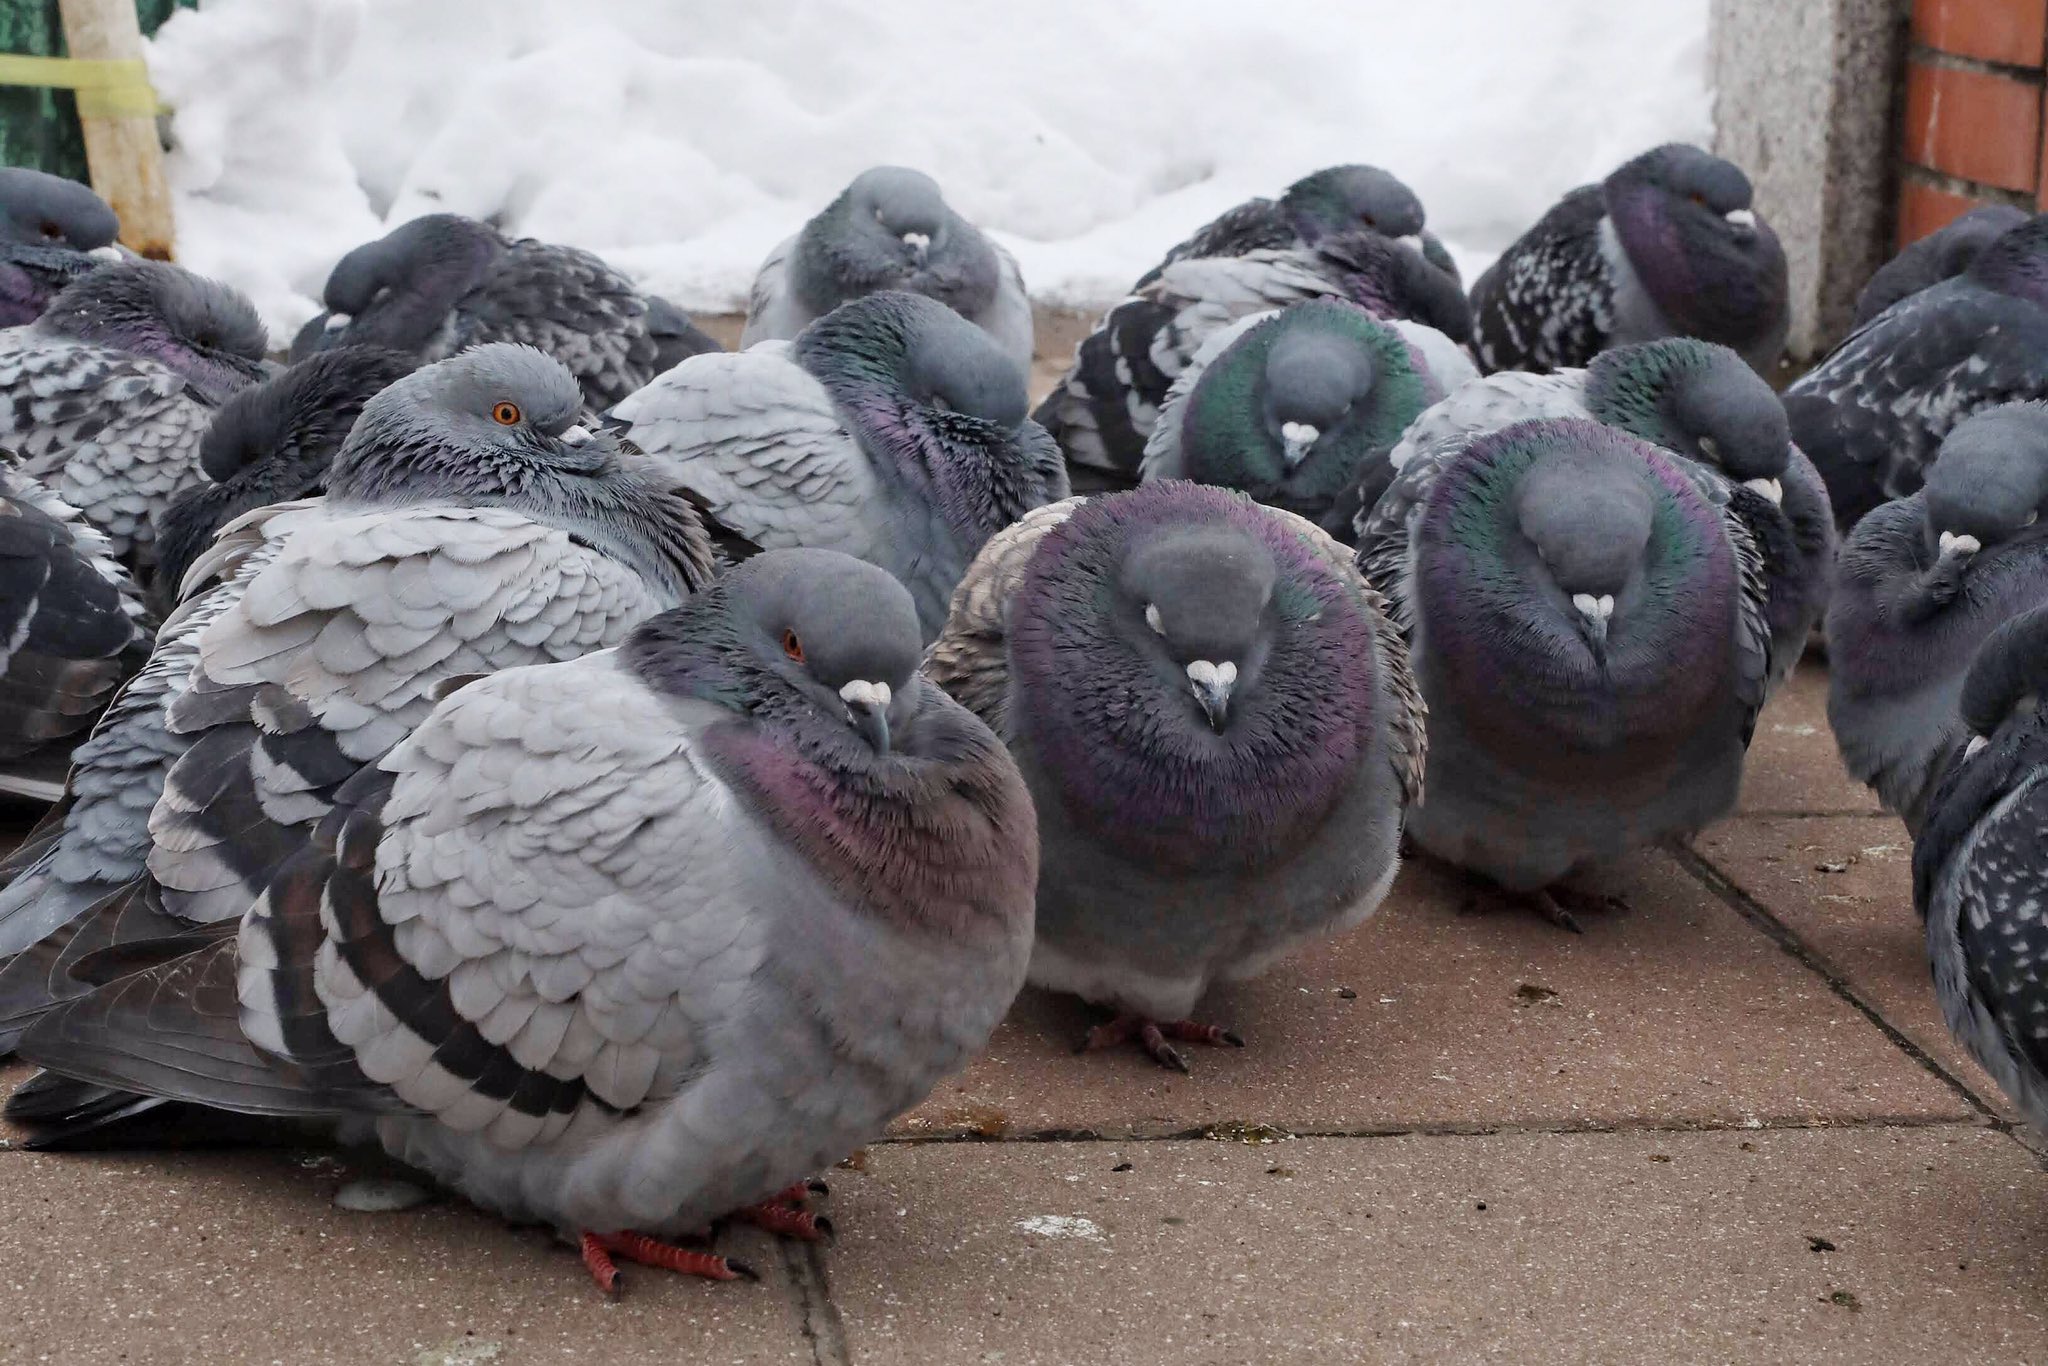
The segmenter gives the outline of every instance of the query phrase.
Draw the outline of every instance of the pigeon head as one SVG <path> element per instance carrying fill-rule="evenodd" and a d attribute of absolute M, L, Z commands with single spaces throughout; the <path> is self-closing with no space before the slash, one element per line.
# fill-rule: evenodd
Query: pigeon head
<path fill-rule="evenodd" d="M 1334 298 L 1300 302 L 1246 330 L 1206 367 L 1189 395 L 1179 434 L 1186 475 L 1200 482 L 1243 489 L 1260 502 L 1289 509 L 1334 530 L 1349 527 L 1352 493 L 1366 464 L 1389 450 L 1433 397 L 1429 382 L 1401 335 L 1357 306 Z"/>
<path fill-rule="evenodd" d="M 29 324 L 41 316 L 58 293 L 76 279 L 103 264 L 101 258 L 65 248 L 0 242 L 0 328 Z"/>
<path fill-rule="evenodd" d="M 1981 205 L 1926 237 L 1907 246 L 1875 272 L 1858 297 L 1853 325 L 1860 326 L 1902 299 L 1939 282 L 1963 274 L 1991 241 L 2031 217 L 2023 210 L 2006 204 Z"/>
<path fill-rule="evenodd" d="M 1281 197 L 1281 207 L 1304 242 L 1312 243 L 1325 236 L 1364 228 L 1395 239 L 1409 239 L 1418 249 L 1426 215 L 1420 201 L 1404 183 L 1387 171 L 1367 165 L 1344 165 L 1322 169 L 1293 183 Z"/>
<path fill-rule="evenodd" d="M 710 546 L 700 519 L 689 505 L 622 461 L 615 437 L 580 426 L 583 392 L 567 367 L 532 346 L 491 342 L 414 371 L 377 392 L 363 407 L 327 474 L 328 495 L 337 501 L 386 505 L 446 502 L 507 508 L 580 537 L 678 596 L 708 576 Z"/>
<path fill-rule="evenodd" d="M 1687 144 L 1666 144 L 1617 168 L 1603 184 L 1603 197 L 1612 228 L 1645 290 L 1678 331 L 1741 348 L 1781 325 L 1786 305 L 1786 263 L 1775 232 L 1754 212 L 1751 182 L 1736 165 Z"/>
<path fill-rule="evenodd" d="M 1982 287 L 2048 307 L 2048 213 L 2031 217 L 2010 228 L 1983 247 L 1967 269 L 1967 276 Z"/>
<path fill-rule="evenodd" d="M 882 166 L 864 172 L 800 233 L 791 272 L 795 295 L 813 312 L 823 314 L 851 299 L 880 290 L 900 289 L 927 295 L 965 314 L 978 314 L 993 300 L 998 284 L 998 265 L 990 243 L 946 205 L 937 185 L 930 177 L 909 168 Z"/>
<path fill-rule="evenodd" d="M 912 398 L 935 413 L 948 414 L 986 424 L 1001 432 L 1014 432 L 1028 416 L 1028 392 L 1016 366 L 994 345 L 967 345 L 967 336 L 981 331 L 946 309 L 946 316 L 926 311 L 929 323 L 912 329 L 907 338 L 903 375 L 905 390 Z"/>
<path fill-rule="evenodd" d="M 1720 515 L 1679 468 L 1652 446 L 1602 423 L 1567 420 L 1526 422 L 1477 438 L 1437 477 L 1411 536 L 1416 601 L 1431 671 L 1444 701 L 1506 753 L 1540 761 L 1527 736 L 1541 732 L 1582 751 L 1671 742 L 1725 694 L 1739 586 L 1735 553 Z"/>
<path fill-rule="evenodd" d="M 235 394 L 219 409 L 200 445 L 200 465 L 211 480 L 223 483 L 244 467 L 266 460 L 305 453 L 317 457 L 318 470 L 308 471 L 314 482 L 279 498 L 297 497 L 318 487 L 318 479 L 370 397 L 417 366 L 404 352 L 350 345 L 319 353 Z"/>
<path fill-rule="evenodd" d="M 1979 647 L 1968 672 L 1960 700 L 1961 718 L 1975 737 L 1968 750 L 1973 754 L 2010 722 L 2038 723 L 2044 691 L 2048 691 L 2048 605 L 2031 609 L 1997 626 Z"/>
<path fill-rule="evenodd" d="M 78 278 L 54 299 L 38 325 L 49 333 L 147 357 L 181 374 L 201 398 L 216 405 L 264 373 L 263 361 L 269 341 L 250 302 L 233 289 L 162 262 L 139 260 L 105 265 Z"/>
<path fill-rule="evenodd" d="M 1943 441 L 1925 482 L 1926 531 L 1930 552 L 1967 554 L 2010 539 L 2035 525 L 2048 504 L 2048 403 L 2036 401 L 2005 404 L 1978 412 L 1956 425 Z"/>
<path fill-rule="evenodd" d="M 1184 870 L 1256 864 L 1311 831 L 1353 779 L 1373 718 L 1377 668 L 1371 613 L 1357 585 L 1324 556 L 1297 520 L 1259 505 L 1240 493 L 1173 479 L 1086 501 L 1039 543 L 1008 613 L 1018 742 L 1069 817 L 1148 866 Z"/>
<path fill-rule="evenodd" d="M 418 352 L 434 340 L 458 301 L 481 283 L 507 244 L 491 225 L 462 215 L 442 213 L 419 217 L 344 255 L 331 272 L 322 295 L 328 313 L 320 345 L 350 342 Z"/>
<path fill-rule="evenodd" d="M 1470 340 L 1472 325 L 1471 306 L 1455 273 L 1431 263 L 1422 252 L 1373 231 L 1363 229 L 1326 237 L 1313 244 L 1314 269 L 1337 284 L 1343 297 L 1361 306 L 1377 318 L 1413 320 L 1431 326 L 1460 343 Z"/>
<path fill-rule="evenodd" d="M 1782 484 L 1791 452 L 1790 426 L 1781 400 L 1736 352 L 1720 345 L 1689 338 L 1672 338 L 1616 348 L 1597 356 L 1588 369 L 1586 387 L 1588 410 L 1602 421 L 1712 467 L 1774 502 L 1782 502 Z"/>
<path fill-rule="evenodd" d="M 0 242 L 71 249 L 82 252 L 109 247 L 119 234 L 119 221 L 111 208 L 90 188 L 75 181 L 26 168 L 0 168 Z"/>

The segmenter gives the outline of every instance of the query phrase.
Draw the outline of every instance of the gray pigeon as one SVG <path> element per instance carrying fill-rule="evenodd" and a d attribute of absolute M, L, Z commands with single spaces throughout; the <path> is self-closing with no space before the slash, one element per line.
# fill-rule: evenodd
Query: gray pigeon
<path fill-rule="evenodd" d="M 1846 531 L 1879 503 L 1916 492 L 1950 429 L 1973 412 L 2010 401 L 2048 398 L 2048 213 L 2011 228 L 1982 249 L 1961 274 L 1910 294 L 1852 333 L 1814 368 L 1787 387 L 1784 399 L 1795 440 L 1811 458 L 1826 481 L 1839 525 Z"/>
<path fill-rule="evenodd" d="M 698 327 L 678 306 L 661 297 L 649 295 L 646 299 L 648 329 L 657 349 L 652 372 L 658 375 L 691 356 L 724 349 L 715 339 Z"/>
<path fill-rule="evenodd" d="M 267 337 L 251 306 L 237 292 L 164 263 L 138 261 L 95 269 L 66 287 L 37 322 L 0 333 L 0 442 L 20 452 L 23 468 L 74 507 L 134 566 L 152 562 L 153 518 L 199 479 L 197 447 L 219 404 L 262 374 Z"/>
<path fill-rule="evenodd" d="M 1317 297 L 1348 300 L 1401 331 L 1447 391 L 1472 369 L 1460 346 L 1469 334 L 1470 312 L 1458 282 L 1409 247 L 1365 229 L 1321 238 L 1309 247 L 1179 260 L 1110 311 L 1078 346 L 1072 367 L 1040 404 L 1035 417 L 1060 442 L 1078 491 L 1129 487 L 1171 387 L 1211 335 L 1241 318 Z"/>
<path fill-rule="evenodd" d="M 0 243 L 66 248 L 83 253 L 112 246 L 119 234 L 119 220 L 111 208 L 90 187 L 73 180 L 22 167 L 0 167 Z"/>
<path fill-rule="evenodd" d="M 1045 432 L 1027 418 L 1024 378 L 985 334 L 942 305 L 920 295 L 893 291 L 856 298 L 809 327 L 794 343 L 764 342 L 742 352 L 692 357 L 615 407 L 611 416 L 672 484 L 684 491 L 740 550 L 806 547 L 839 550 L 888 569 L 909 587 L 928 639 L 942 626 L 954 585 L 987 539 L 1031 509 L 1067 495 L 1060 455 Z"/>
<path fill-rule="evenodd" d="M 1142 480 L 1185 479 L 1243 490 L 1262 503 L 1300 514 L 1334 536 L 1351 539 L 1362 471 L 1384 459 L 1412 421 L 1445 392 L 1420 355 L 1400 333 L 1356 305 L 1339 299 L 1314 299 L 1246 318 L 1211 335 L 1171 387 L 1147 441 L 1141 472 Z"/>
<path fill-rule="evenodd" d="M 1555 885 L 1575 870 L 1670 835 L 1694 832 L 1732 809 L 1756 712 L 1764 701 L 1771 643 L 1759 555 L 1740 520 L 1702 495 L 1693 477 L 1659 449 L 1607 426 L 1578 419 L 1524 422 L 1408 465 L 1376 507 L 1360 543 L 1359 563 L 1408 637 L 1430 719 L 1427 795 L 1410 814 L 1408 830 L 1422 850 L 1488 878 L 1570 927 Z"/>
<path fill-rule="evenodd" d="M 1674 336 L 1695 337 L 1729 346 L 1765 374 L 1782 355 L 1789 319 L 1787 265 L 1775 232 L 1754 211 L 1751 183 L 1738 166 L 1687 144 L 1666 144 L 1625 163 L 1601 183 L 1572 190 L 1480 276 L 1471 290 L 1476 348 L 1482 367 L 1491 370 L 1581 368 L 1610 346 Z"/>
<path fill-rule="evenodd" d="M 1996 627 L 2048 598 L 2048 528 L 2037 521 L 2048 505 L 2048 402 L 1998 406 L 1965 419 L 1950 432 L 1921 492 L 1883 505 L 1862 519 L 1843 545 L 1837 589 L 1827 612 L 1830 720 L 1845 766 L 1915 830 L 1921 828 L 1927 798 L 1950 758 L 1968 738 L 1957 708 L 1971 658 Z"/>
<path fill-rule="evenodd" d="M 1599 421 L 1686 458 L 1681 464 L 1712 503 L 1728 505 L 1744 523 L 1762 555 L 1770 599 L 1774 683 L 1790 673 L 1826 607 L 1836 553 L 1835 528 L 1823 481 L 1789 437 L 1788 419 L 1776 394 L 1735 353 L 1725 347 L 1687 337 L 1616 347 L 1597 356 L 1589 367 L 1538 374 L 1506 370 L 1459 388 L 1416 420 L 1381 467 L 1369 466 L 1359 495 L 1361 528 L 1385 486 L 1413 460 L 1430 460 L 1483 434 L 1533 419 L 1580 418 Z"/>
<path fill-rule="evenodd" d="M 907 291 L 938 300 L 985 331 L 1021 374 L 1028 377 L 1034 353 L 1032 309 L 1015 258 L 947 206 L 936 183 L 919 171 L 882 165 L 865 171 L 793 237 L 776 246 L 762 266 L 751 288 L 742 348 L 763 340 L 789 340 L 844 303 L 881 291 Z"/>
<path fill-rule="evenodd" d="M 565 663 L 507 670 L 455 690 L 385 757 L 347 780 L 314 836 L 243 913 L 195 945 L 140 946 L 159 958 L 47 1015 L 21 1044 L 25 1057 L 88 1083 L 248 1113 L 330 1122 L 344 1140 L 369 1141 L 511 1221 L 549 1225 L 574 1246 L 605 1291 L 618 1288 L 617 1259 L 721 1280 L 752 1274 L 741 1263 L 667 1244 L 734 1212 L 807 1237 L 824 1231 L 790 1204 L 791 1185 L 870 1139 L 982 1047 L 1022 984 L 1029 954 L 1038 852 L 1030 794 L 989 729 L 917 674 L 920 637 L 909 595 L 880 570 L 828 551 L 766 553 L 610 650 Z"/>
<path fill-rule="evenodd" d="M 0 464 L 0 791 L 51 802 L 61 795 L 72 740 L 88 728 L 122 683 L 140 668 L 149 654 L 152 626 L 133 580 L 114 557 L 111 545 L 72 509 L 32 478 Z"/>
<path fill-rule="evenodd" d="M 1089 1036 L 1092 1048 L 1137 1039 L 1160 1064 L 1187 1070 L 1170 1040 L 1240 1044 L 1232 1033 L 1187 1019 L 1212 982 L 1252 977 L 1294 948 L 1360 922 L 1380 904 L 1397 867 L 1402 814 L 1421 790 L 1424 716 L 1402 643 L 1344 549 L 1308 521 L 1230 491 L 1169 480 L 1092 500 L 1071 500 L 1036 511 L 989 543 L 960 585 L 946 630 L 927 655 L 926 674 L 983 718 L 1010 745 L 1035 799 L 1044 849 L 1030 980 L 1110 1006 L 1118 1016 Z"/>
<path fill-rule="evenodd" d="M 26 325 L 41 317 L 58 294 L 76 279 L 105 263 L 97 256 L 65 248 L 0 242 L 0 328 Z"/>
<path fill-rule="evenodd" d="M 1253 251 L 1306 247 L 1327 236 L 1366 229 L 1400 241 L 1423 254 L 1429 262 L 1456 279 L 1457 266 L 1439 240 L 1424 230 L 1425 210 L 1411 189 L 1391 173 L 1371 165 L 1351 164 L 1323 168 L 1291 184 L 1278 200 L 1255 198 L 1229 210 L 1168 251 L 1163 261 L 1137 282 L 1140 290 L 1175 261 L 1199 257 L 1240 256 Z"/>
<path fill-rule="evenodd" d="M 175 604 L 188 570 L 223 525 L 256 508 L 312 496 L 324 490 L 327 469 L 370 397 L 418 367 L 410 354 L 382 348 L 343 346 L 318 352 L 265 381 L 241 391 L 220 408 L 201 443 L 198 460 L 209 481 L 187 490 L 157 519 L 155 600 L 163 607 Z"/>
<path fill-rule="evenodd" d="M 323 313 L 302 329 L 291 350 L 294 361 L 335 344 L 367 345 L 407 351 L 425 363 L 485 342 L 515 342 L 535 346 L 569 367 L 583 388 L 589 406 L 598 410 L 642 386 L 660 370 L 663 343 L 653 334 L 650 302 L 623 276 L 588 251 L 525 239 L 509 239 L 488 223 L 445 212 L 410 220 L 374 242 L 353 249 L 336 264 L 325 285 Z"/>
<path fill-rule="evenodd" d="M 2048 878 L 2048 785 L 2048 718 L 2038 704 L 2048 687 L 2048 607 L 2038 606 L 2000 626 L 1983 641 L 1961 694 L 1961 718 L 1972 737 L 1963 751 L 1949 761 L 1914 846 L 1914 903 L 1923 918 L 1935 990 L 1950 1029 L 2037 1129 L 2048 1129 L 2048 994 L 2040 966 L 2048 950 L 2040 909 L 2041 891 Z"/>
<path fill-rule="evenodd" d="M 2025 222 L 2031 215 L 2019 208 L 2004 204 L 1986 204 L 1978 207 L 1906 247 L 1874 273 L 1857 297 L 1853 325 L 1860 327 L 1908 295 L 1962 274 L 1981 251 L 2004 232 Z"/>
<path fill-rule="evenodd" d="M 618 643 L 635 624 L 677 604 L 709 578 L 710 549 L 693 509 L 623 465 L 615 442 L 573 425 L 583 398 L 567 368 L 528 347 L 500 343 L 477 348 L 404 377 L 370 400 L 329 472 L 326 498 L 260 509 L 229 525 L 192 570 L 192 584 L 219 578 L 221 587 L 194 595 L 166 625 L 151 663 L 79 753 L 71 796 L 36 858 L 0 895 L 0 953 L 35 947 L 0 972 L 0 1043 L 7 1043 L 65 984 L 51 961 L 116 933 L 124 920 L 216 923 L 239 916 L 328 808 L 335 787 L 359 765 L 379 758 L 427 714 L 435 687 L 451 678 L 564 659 Z M 148 870 L 137 906 L 117 897 L 98 920 L 72 925 L 99 900 Z"/>

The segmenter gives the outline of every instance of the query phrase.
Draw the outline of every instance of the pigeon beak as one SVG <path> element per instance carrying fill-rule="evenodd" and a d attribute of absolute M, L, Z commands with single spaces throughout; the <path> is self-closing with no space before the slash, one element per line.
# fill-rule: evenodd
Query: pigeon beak
<path fill-rule="evenodd" d="M 579 423 L 571 426 L 561 433 L 559 439 L 565 444 L 573 448 L 579 447 L 592 439 L 592 433 Z"/>
<path fill-rule="evenodd" d="M 1206 660 L 1195 660 L 1185 667 L 1195 696 L 1215 731 L 1222 732 L 1228 724 L 1230 699 L 1238 674 L 1236 663 L 1228 661 L 1219 664 Z"/>
<path fill-rule="evenodd" d="M 352 321 L 352 315 L 340 312 L 330 312 L 323 326 L 323 330 L 327 335 L 332 335 L 341 331 L 348 327 Z"/>
<path fill-rule="evenodd" d="M 1988 746 L 1988 739 L 1981 734 L 1972 736 L 1968 742 L 1961 757 L 1966 761 L 1975 757 L 1978 753 Z"/>
<path fill-rule="evenodd" d="M 1949 531 L 1942 531 L 1938 538 L 1938 551 L 1941 558 L 1951 558 L 1966 559 L 1981 550 L 1981 542 L 1974 536 L 1957 534 Z"/>
<path fill-rule="evenodd" d="M 1744 208 L 1738 208 L 1727 212 L 1724 216 L 1728 223 L 1740 230 L 1753 231 L 1756 225 L 1756 216 L 1752 210 Z"/>
<path fill-rule="evenodd" d="M 838 692 L 847 706 L 849 726 L 880 756 L 890 753 L 890 737 L 887 711 L 892 699 L 892 688 L 886 682 L 855 679 L 842 686 Z"/>
<path fill-rule="evenodd" d="M 1298 466 L 1306 456 L 1320 435 L 1319 429 L 1310 424 L 1290 421 L 1282 424 L 1283 459 L 1290 470 Z"/>
<path fill-rule="evenodd" d="M 929 235 L 921 232 L 911 231 L 901 234 L 901 239 L 910 249 L 916 263 L 921 266 L 926 260 L 931 239 Z"/>
<path fill-rule="evenodd" d="M 1783 495 L 1782 482 L 1776 479 L 1764 478 L 1757 478 L 1743 481 L 1743 486 L 1752 490 L 1775 505 L 1782 505 Z"/>
<path fill-rule="evenodd" d="M 1424 251 L 1424 239 L 1420 233 L 1401 236 L 1395 240 L 1420 254 Z"/>
<path fill-rule="evenodd" d="M 1580 613 L 1585 634 L 1595 659 L 1604 660 L 1609 626 L 1614 608 L 1614 600 L 1611 594 L 1596 596 L 1580 592 L 1572 597 L 1573 607 Z"/>
<path fill-rule="evenodd" d="M 112 244 L 91 250 L 85 254 L 99 260 L 119 263 L 131 259 L 131 254 L 127 252 L 117 244 Z"/>

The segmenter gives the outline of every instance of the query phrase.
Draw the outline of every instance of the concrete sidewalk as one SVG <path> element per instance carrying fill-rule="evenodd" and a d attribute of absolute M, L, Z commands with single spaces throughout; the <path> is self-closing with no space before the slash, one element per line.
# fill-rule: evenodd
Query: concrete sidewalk
<path fill-rule="evenodd" d="M 830 1178 L 838 1245 L 814 1251 L 739 1229 L 719 1241 L 765 1271 L 763 1285 L 712 1285 L 639 1270 L 616 1303 L 601 1298 L 567 1249 L 449 1201 L 394 1215 L 346 1214 L 330 1202 L 353 1159 L 285 1151 L 51 1157 L 0 1151 L 0 1252 L 7 1270 L 0 1359 L 9 1362 L 410 1362 L 1191 1363 L 1555 1358 L 1576 1361 L 2048 1361 L 2048 1178 L 1987 1079 L 1948 1041 L 1926 981 L 1902 829 L 1840 775 L 1822 715 L 1825 674 L 1810 665 L 1762 718 L 1743 813 L 1682 851 L 1647 852 L 1589 884 L 1620 899 L 1578 939 L 1494 903 L 1437 867 L 1409 866 L 1381 914 L 1358 931 L 1212 1002 L 1208 1015 L 1245 1033 L 1246 1050 L 1201 1050 L 1187 1079 L 1159 1071 L 1134 1050 L 1079 1058 L 1068 1050 L 1093 1017 L 1074 1002 L 1028 994 L 985 1058 Z"/>

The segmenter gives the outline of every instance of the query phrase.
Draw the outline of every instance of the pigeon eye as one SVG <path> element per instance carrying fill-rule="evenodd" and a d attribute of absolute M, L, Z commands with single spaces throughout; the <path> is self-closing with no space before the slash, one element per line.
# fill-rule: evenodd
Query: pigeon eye
<path fill-rule="evenodd" d="M 1693 192 L 1688 197 L 1693 204 L 1704 206 L 1707 202 L 1704 194 L 1699 192 Z"/>
<path fill-rule="evenodd" d="M 521 421 L 522 413 L 518 405 L 509 401 L 499 401 L 492 407 L 491 414 L 496 423 L 508 426 L 515 425 Z"/>
<path fill-rule="evenodd" d="M 62 238 L 64 234 L 62 228 L 55 223 L 46 221 L 40 225 L 39 232 L 45 240 L 57 240 Z"/>
<path fill-rule="evenodd" d="M 1361 222 L 1365 225 L 1370 227 L 1375 226 L 1377 221 L 1375 215 L 1369 212 L 1362 212 L 1359 216 Z"/>
<path fill-rule="evenodd" d="M 794 661 L 801 663 L 805 660 L 804 650 L 801 642 L 794 631 L 786 629 L 782 634 L 781 645 L 785 654 Z"/>

